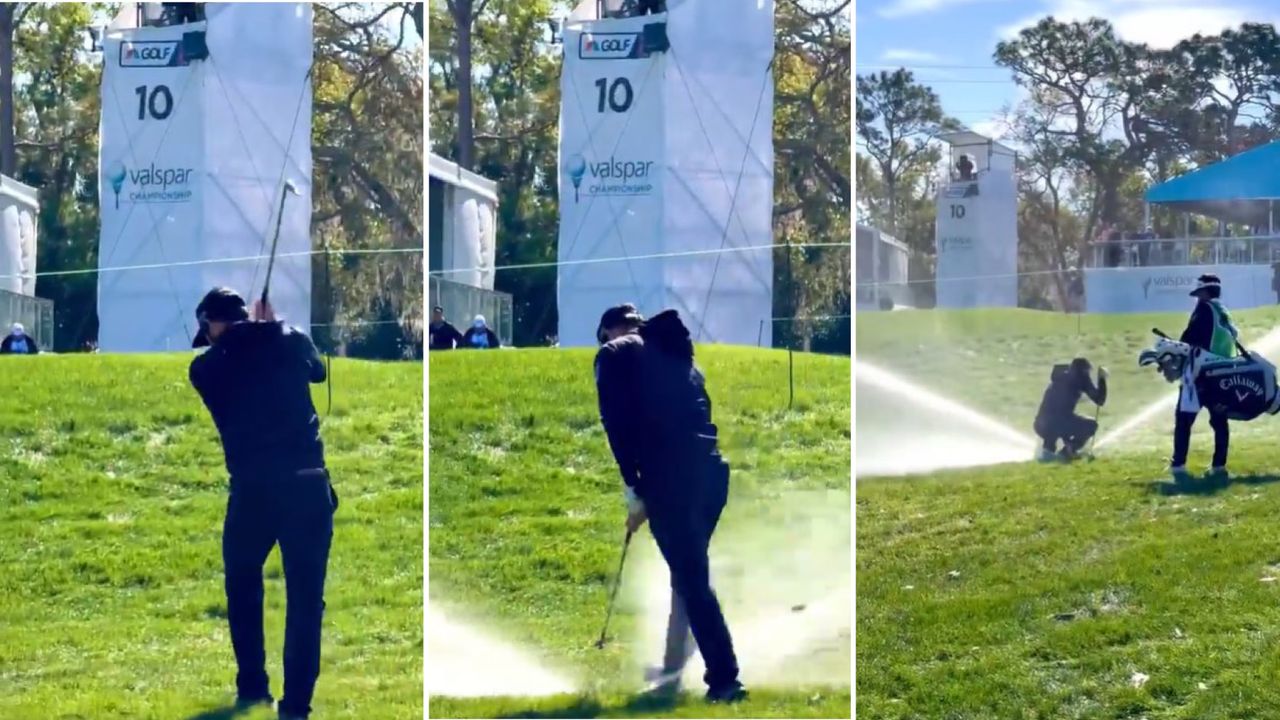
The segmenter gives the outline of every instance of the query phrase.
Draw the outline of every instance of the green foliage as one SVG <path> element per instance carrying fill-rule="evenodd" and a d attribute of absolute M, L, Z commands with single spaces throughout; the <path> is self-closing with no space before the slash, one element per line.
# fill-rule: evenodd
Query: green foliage
<path fill-rule="evenodd" d="M 75 355 L 4 358 L 0 365 L 0 394 L 20 400 L 0 407 L 4 453 L 0 463 L 0 666 L 4 667 L 0 717 L 190 718 L 233 702 L 235 665 L 228 637 L 220 549 L 227 483 L 218 436 L 204 407 L 186 380 L 187 358 L 169 356 Z M 322 420 L 328 462 L 340 501 L 327 580 L 322 670 L 315 701 L 317 715 L 334 718 L 395 720 L 422 716 L 422 517 L 423 483 L 422 364 L 336 360 L 334 406 Z M 279 554 L 273 552 L 265 570 L 268 668 L 279 697 L 285 599 Z M 325 408 L 324 387 L 315 387 L 317 407 Z M 245 720 L 269 717 L 261 713 L 244 715 Z"/>

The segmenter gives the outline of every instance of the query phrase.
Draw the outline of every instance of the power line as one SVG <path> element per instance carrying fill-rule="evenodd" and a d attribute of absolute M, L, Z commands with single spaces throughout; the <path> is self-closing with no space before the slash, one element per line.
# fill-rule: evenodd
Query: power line
<path fill-rule="evenodd" d="M 268 259 L 268 254 L 237 257 L 195 260 L 108 267 L 36 272 L 32 274 L 21 273 L 0 275 L 0 279 L 23 278 L 57 277 L 83 275 L 99 273 L 120 272 L 157 269 L 165 269 L 173 267 L 199 266 L 243 262 L 252 262 Z M 332 254 L 369 255 L 423 253 L 423 248 L 385 248 L 383 249 L 356 249 L 332 251 Z M 317 250 L 277 253 L 275 257 L 298 257 L 320 255 L 326 251 Z"/>
<path fill-rule="evenodd" d="M 724 253 L 782 249 L 787 249 L 787 245 L 770 244 L 764 245 L 729 247 L 718 249 L 684 251 L 573 260 L 518 264 L 489 267 L 478 267 L 431 271 L 427 274 L 437 277 L 446 275 L 476 272 L 490 272 L 534 269 L 622 262 L 629 262 L 633 260 L 639 260 L 717 255 Z M 851 242 L 830 242 L 828 243 L 791 243 L 790 248 L 843 247 L 851 247 Z"/>
<path fill-rule="evenodd" d="M 896 70 L 901 69 L 912 70 L 916 69 L 933 70 L 976 70 L 1013 72 L 1007 68 L 995 65 L 936 64 L 922 64 L 908 63 L 886 64 L 859 63 L 855 62 L 855 70 L 863 68 L 879 70 Z"/>

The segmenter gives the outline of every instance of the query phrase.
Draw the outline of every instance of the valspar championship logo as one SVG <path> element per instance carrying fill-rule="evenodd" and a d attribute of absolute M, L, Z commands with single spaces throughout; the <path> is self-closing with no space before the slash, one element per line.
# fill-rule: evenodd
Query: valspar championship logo
<path fill-rule="evenodd" d="M 579 36 L 579 58 L 585 60 L 610 60 L 633 59 L 649 57 L 643 46 L 642 34 L 637 32 L 623 33 L 584 33 Z"/>
<path fill-rule="evenodd" d="M 153 166 L 142 168 L 129 168 L 117 161 L 108 167 L 105 178 L 113 191 L 115 208 L 119 208 L 122 194 L 127 202 L 153 204 L 182 203 L 190 201 L 193 195 L 192 186 L 194 170 L 190 168 L 177 168 Z"/>
<path fill-rule="evenodd" d="M 967 250 L 971 250 L 974 245 L 973 238 L 964 236 L 945 236 L 939 239 L 939 252 L 953 252 Z"/>
<path fill-rule="evenodd" d="M 649 160 L 626 159 L 614 156 L 598 161 L 590 161 L 581 154 L 572 154 L 565 161 L 564 168 L 573 186 L 575 204 L 584 195 L 591 197 L 629 197 L 649 195 L 653 192 L 652 179 L 656 163 Z"/>
<path fill-rule="evenodd" d="M 1142 281 L 1142 287 L 1145 299 L 1150 299 L 1152 292 L 1159 294 L 1178 293 L 1187 294 L 1196 284 L 1194 277 L 1179 275 L 1164 275 L 1166 276 L 1148 277 Z"/>
<path fill-rule="evenodd" d="M 123 41 L 120 45 L 120 66 L 135 68 L 171 67 L 188 65 L 180 42 L 176 41 Z"/>

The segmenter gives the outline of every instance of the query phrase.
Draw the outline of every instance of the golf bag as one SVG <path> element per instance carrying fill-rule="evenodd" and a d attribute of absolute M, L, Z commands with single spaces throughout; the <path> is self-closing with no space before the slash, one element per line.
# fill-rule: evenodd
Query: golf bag
<path fill-rule="evenodd" d="M 1237 358 L 1225 358 L 1165 337 L 1160 337 L 1153 348 L 1140 352 L 1139 366 L 1155 365 L 1168 382 L 1182 381 L 1184 389 L 1181 410 L 1194 410 L 1203 407 L 1224 415 L 1230 420 L 1245 421 L 1252 420 L 1265 413 L 1273 415 L 1280 412 L 1280 391 L 1277 387 L 1276 366 L 1254 353 Z M 1189 387 L 1195 392 L 1189 394 L 1184 391 Z M 1188 402 L 1188 394 L 1191 407 L 1184 407 Z"/>

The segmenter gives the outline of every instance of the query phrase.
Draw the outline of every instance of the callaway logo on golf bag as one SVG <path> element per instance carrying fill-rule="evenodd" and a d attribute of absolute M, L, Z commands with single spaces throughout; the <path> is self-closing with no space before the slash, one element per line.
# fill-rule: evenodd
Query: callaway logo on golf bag
<path fill-rule="evenodd" d="M 1278 391 L 1275 366 L 1255 354 L 1233 359 L 1224 358 L 1184 343 L 1160 337 L 1153 348 L 1140 352 L 1139 366 L 1156 365 L 1168 382 L 1193 383 L 1200 406 L 1224 413 L 1228 419 L 1245 421 L 1253 419 L 1264 413 L 1275 414 L 1280 411 L 1280 391 Z"/>

